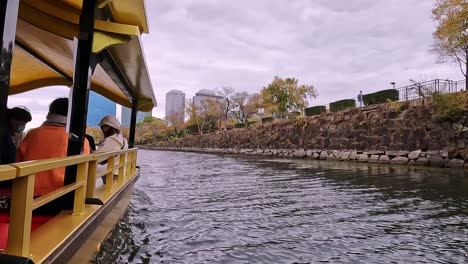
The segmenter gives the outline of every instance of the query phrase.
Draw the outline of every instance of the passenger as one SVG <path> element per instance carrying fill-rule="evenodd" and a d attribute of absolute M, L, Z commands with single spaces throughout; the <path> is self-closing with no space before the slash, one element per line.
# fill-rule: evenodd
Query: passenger
<path fill-rule="evenodd" d="M 5 164 L 14 163 L 16 160 L 16 152 L 18 147 L 24 136 L 24 131 L 26 124 L 32 120 L 31 112 L 25 107 L 13 107 L 15 108 L 8 109 L 6 115 L 7 122 L 7 126 L 6 133 L 2 133 L 2 137 L 0 146 L 0 165 Z M 11 179 L 7 181 L 0 181 L 0 211 L 4 211 L 9 210 L 10 204 L 10 192 L 12 183 Z"/>
<path fill-rule="evenodd" d="M 15 107 L 7 110 L 7 133 L 3 133 L 3 136 L 1 140 L 0 157 L 0 164 L 14 163 L 16 159 L 16 152 L 19 145 L 24 137 L 24 131 L 26 124 L 32 120 L 31 112 L 25 107 Z"/>
<path fill-rule="evenodd" d="M 94 152 L 96 150 L 95 139 L 90 135 L 86 133 L 85 132 L 85 136 L 89 143 L 91 153 L 92 152 Z"/>
<path fill-rule="evenodd" d="M 121 125 L 117 118 L 110 115 L 108 115 L 101 119 L 101 120 L 98 124 L 101 128 L 104 138 L 99 144 L 95 153 L 99 153 L 115 151 L 128 149 L 128 142 L 126 138 L 122 135 L 121 130 Z M 107 163 L 107 160 L 101 161 L 98 170 L 105 169 L 102 165 Z M 114 175 L 118 175 L 118 169 L 114 170 Z M 117 165 L 119 161 L 117 159 L 114 164 Z M 103 180 L 105 184 L 105 179 L 103 176 Z"/>
<path fill-rule="evenodd" d="M 20 146 L 17 153 L 17 161 L 24 161 L 66 157 L 67 153 L 69 135 L 66 131 L 66 126 L 68 110 L 68 98 L 57 98 L 50 105 L 48 114 L 44 123 L 39 127 L 31 130 L 26 136 Z M 64 186 L 64 182 L 65 168 L 58 168 L 52 170 L 36 173 L 35 180 L 34 196 L 39 196 L 51 192 Z M 83 147 L 83 154 L 89 154 L 90 150 L 88 142 L 86 138 Z"/>

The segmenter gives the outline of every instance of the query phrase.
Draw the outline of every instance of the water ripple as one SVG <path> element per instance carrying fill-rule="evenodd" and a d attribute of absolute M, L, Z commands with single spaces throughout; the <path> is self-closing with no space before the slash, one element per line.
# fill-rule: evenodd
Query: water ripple
<path fill-rule="evenodd" d="M 366 164 L 296 160 L 275 160 L 176 152 L 140 151 L 139 161 L 142 171 L 129 210 L 105 243 L 93 262 L 98 263 L 429 263 L 462 263 L 468 261 L 468 178 L 461 172 L 423 168 L 395 167 Z"/>

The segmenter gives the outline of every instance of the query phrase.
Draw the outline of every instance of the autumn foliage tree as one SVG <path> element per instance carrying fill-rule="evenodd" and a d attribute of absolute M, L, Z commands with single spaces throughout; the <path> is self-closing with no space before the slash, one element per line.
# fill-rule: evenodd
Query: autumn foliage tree
<path fill-rule="evenodd" d="M 468 17 L 468 2 L 465 0 L 437 0 L 436 5 L 432 12 L 437 25 L 436 31 L 433 33 L 434 43 L 432 51 L 438 56 L 438 62 L 446 62 L 448 61 L 457 63 L 466 79 L 466 89 L 468 89 Z"/>
<path fill-rule="evenodd" d="M 294 111 L 298 111 L 302 112 L 305 107 L 308 106 L 308 98 L 314 98 L 318 95 L 313 85 L 298 85 L 298 79 L 290 78 L 282 79 L 276 76 L 271 84 L 270 84 L 261 91 L 263 102 L 264 103 L 271 106 L 273 111 L 277 113 L 281 117 L 285 117 L 288 112 Z"/>
<path fill-rule="evenodd" d="M 232 97 L 232 101 L 234 106 L 233 111 L 231 111 L 232 116 L 236 119 L 241 123 L 246 123 L 252 117 L 256 114 L 259 108 L 263 107 L 261 95 L 257 93 L 255 94 L 250 94 L 244 91 L 235 93 Z"/>
<path fill-rule="evenodd" d="M 229 115 L 234 106 L 233 101 L 233 95 L 235 91 L 232 87 L 222 87 L 221 89 L 217 90 L 217 94 L 222 97 L 222 100 L 217 101 L 219 105 L 220 114 L 220 118 L 224 125 L 223 126 L 224 130 L 227 130 L 227 125 L 229 117 Z"/>
<path fill-rule="evenodd" d="M 218 103 L 215 99 L 203 99 L 199 105 L 195 104 L 191 99 L 186 102 L 186 111 L 189 118 L 189 122 L 188 120 L 189 125 L 196 125 L 198 130 L 199 134 L 203 134 L 203 130 L 210 130 L 211 126 L 216 123 L 219 119 L 220 114 L 222 112 Z"/>

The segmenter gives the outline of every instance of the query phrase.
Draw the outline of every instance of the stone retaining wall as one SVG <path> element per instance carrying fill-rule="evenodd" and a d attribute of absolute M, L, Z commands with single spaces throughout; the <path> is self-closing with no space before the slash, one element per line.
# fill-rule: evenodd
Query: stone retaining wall
<path fill-rule="evenodd" d="M 468 116 L 463 116 L 454 121 L 439 121 L 433 117 L 433 107 L 426 105 L 418 105 L 414 100 L 397 107 L 393 104 L 385 104 L 348 110 L 336 113 L 329 113 L 318 116 L 301 118 L 294 120 L 283 120 L 248 128 L 236 129 L 195 136 L 191 136 L 171 141 L 158 142 L 150 146 L 160 149 L 165 149 L 254 155 L 260 155 L 276 157 L 291 157 L 328 160 L 355 160 L 365 162 L 405 164 L 456 167 L 468 167 Z"/>
<path fill-rule="evenodd" d="M 352 161 L 387 164 L 404 164 L 420 166 L 429 166 L 455 168 L 463 168 L 468 169 L 468 162 L 458 158 L 449 158 L 447 150 L 437 151 L 426 151 L 424 152 L 419 150 L 415 151 L 387 151 L 383 152 L 377 151 L 372 152 L 351 150 L 318 150 L 314 149 L 309 150 L 305 149 L 238 149 L 228 148 L 224 149 L 218 148 L 201 148 L 179 147 L 150 147 L 150 149 L 194 152 L 243 155 L 248 155 L 281 158 L 295 158 L 317 160 L 348 161 Z"/>

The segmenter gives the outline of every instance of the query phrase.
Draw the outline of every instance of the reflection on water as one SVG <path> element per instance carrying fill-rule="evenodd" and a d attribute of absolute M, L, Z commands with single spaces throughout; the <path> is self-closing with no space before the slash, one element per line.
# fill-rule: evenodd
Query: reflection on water
<path fill-rule="evenodd" d="M 305 160 L 270 160 L 241 157 L 176 152 L 140 151 L 139 158 L 142 174 L 137 184 L 131 205 L 125 217 L 120 222 L 95 259 L 95 263 L 321 263 L 462 263 L 468 262 L 468 179 L 462 171 L 338 162 L 324 162 Z"/>

